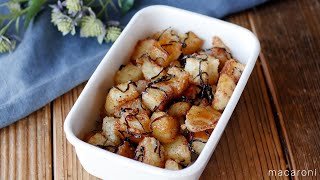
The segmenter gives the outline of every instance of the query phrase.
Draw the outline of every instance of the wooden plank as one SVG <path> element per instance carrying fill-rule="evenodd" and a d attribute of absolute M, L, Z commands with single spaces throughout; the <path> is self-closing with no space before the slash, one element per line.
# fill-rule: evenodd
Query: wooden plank
<path fill-rule="evenodd" d="M 93 176 L 87 173 L 82 167 L 76 155 L 75 151 L 73 147 L 67 140 L 64 133 L 63 129 L 63 125 L 65 118 L 83 89 L 86 84 L 82 84 L 60 97 L 55 100 L 53 104 L 53 140 L 54 148 L 53 152 L 54 162 L 54 178 L 58 180 L 67 179 L 81 179 L 85 180 L 94 179 L 98 179 Z"/>
<path fill-rule="evenodd" d="M 319 14 L 320 10 L 320 2 L 316 0 L 311 0 L 307 1 L 281 1 L 257 8 L 250 18 L 255 31 L 258 35 L 261 43 L 262 49 L 261 59 L 264 73 L 268 83 L 268 87 L 273 98 L 274 105 L 278 115 L 279 123 L 284 140 L 284 145 L 286 149 L 286 154 L 289 158 L 290 166 L 289 168 L 295 170 L 311 170 L 318 169 L 320 172 L 320 124 L 319 120 L 320 116 L 320 60 L 320 18 Z"/>
<path fill-rule="evenodd" d="M 216 149 L 202 176 L 202 179 L 269 179 L 268 170 L 286 170 L 286 165 L 272 111 L 259 61 L 252 73 L 252 74 L 226 129 Z M 240 25 L 249 29 L 251 28 L 247 12 L 230 17 L 227 20 Z M 279 177 L 270 177 L 274 179 Z"/>
<path fill-rule="evenodd" d="M 47 105 L 29 116 L 7 127 L 0 130 L 0 179 L 35 179 L 52 179 L 52 143 L 51 139 L 52 135 L 51 130 L 51 114 L 50 105 Z"/>

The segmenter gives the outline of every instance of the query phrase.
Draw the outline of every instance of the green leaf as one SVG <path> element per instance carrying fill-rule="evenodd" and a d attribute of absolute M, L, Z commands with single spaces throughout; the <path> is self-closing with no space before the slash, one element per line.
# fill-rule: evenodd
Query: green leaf
<path fill-rule="evenodd" d="M 122 14 L 124 14 L 129 11 L 132 7 L 134 3 L 134 0 L 118 0 L 118 4 L 120 8 Z"/>
<path fill-rule="evenodd" d="M 33 17 L 35 17 L 39 11 L 40 11 L 42 6 L 46 1 L 47 0 L 30 0 L 29 3 L 29 9 L 26 15 L 26 18 L 24 26 L 25 30 L 27 28 L 29 24 Z"/>
<path fill-rule="evenodd" d="M 16 19 L 15 26 L 16 32 L 19 33 L 20 17 L 20 16 Z"/>

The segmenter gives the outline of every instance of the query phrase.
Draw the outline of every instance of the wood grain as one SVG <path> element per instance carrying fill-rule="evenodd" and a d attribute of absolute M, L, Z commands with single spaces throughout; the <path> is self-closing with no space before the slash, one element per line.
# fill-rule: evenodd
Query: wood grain
<path fill-rule="evenodd" d="M 286 170 L 286 165 L 280 142 L 278 135 L 276 126 L 267 92 L 266 86 L 260 65 L 259 60 L 253 72 L 234 112 L 220 141 L 215 151 L 202 176 L 202 179 L 269 179 L 268 170 Z M 246 12 L 229 18 L 227 20 L 250 29 L 250 23 L 248 17 L 248 13 Z M 279 177 L 271 177 L 272 179 Z"/>
<path fill-rule="evenodd" d="M 0 130 L 0 179 L 3 180 L 8 179 L 13 180 L 17 179 L 21 180 L 28 179 L 52 179 L 52 143 L 51 139 L 52 135 L 51 130 L 51 116 L 50 105 L 47 105 L 29 116 L 7 127 Z"/>
<path fill-rule="evenodd" d="M 69 179 L 77 179 L 82 180 L 96 179 L 95 177 L 87 173 L 82 167 L 76 155 L 75 151 L 73 147 L 67 140 L 64 133 L 63 129 L 63 125 L 65 118 L 83 89 L 86 84 L 82 84 L 75 88 L 69 92 L 56 99 L 53 103 L 53 149 L 54 155 L 53 153 L 54 159 L 54 178 L 58 180 Z"/>
<path fill-rule="evenodd" d="M 255 31 L 260 38 L 262 49 L 262 54 L 261 58 L 263 66 L 264 73 L 268 81 L 268 87 L 272 96 L 276 111 L 278 116 L 281 133 L 284 137 L 284 146 L 286 146 L 286 154 L 289 158 L 290 168 L 296 170 L 318 169 L 320 172 L 320 120 L 319 122 L 320 114 L 320 50 L 319 52 L 320 44 L 320 2 L 316 0 L 309 0 L 307 1 L 283 1 L 271 3 L 258 8 L 250 16 Z"/>

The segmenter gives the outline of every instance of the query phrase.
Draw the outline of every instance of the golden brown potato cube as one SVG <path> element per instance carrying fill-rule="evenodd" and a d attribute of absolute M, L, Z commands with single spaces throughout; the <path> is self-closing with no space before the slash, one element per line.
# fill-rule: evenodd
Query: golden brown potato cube
<path fill-rule="evenodd" d="M 165 160 L 164 149 L 160 142 L 153 137 L 145 137 L 139 144 L 135 152 L 135 160 L 151 165 L 159 167 L 164 167 L 165 163 Z"/>
<path fill-rule="evenodd" d="M 149 133 L 151 131 L 150 128 L 150 123 L 151 121 L 147 113 L 145 112 L 138 112 L 138 110 L 136 109 L 130 110 L 132 109 L 125 109 L 121 115 L 120 121 L 119 121 L 121 126 L 120 131 L 124 131 L 129 133 L 133 135 L 137 135 Z"/>
<path fill-rule="evenodd" d="M 170 106 L 169 111 L 168 109 L 168 114 L 171 116 L 178 118 L 186 116 L 187 113 L 191 107 L 191 103 L 187 102 L 177 102 Z"/>
<path fill-rule="evenodd" d="M 183 35 L 182 35 L 181 39 L 182 47 L 182 53 L 185 55 L 193 54 L 201 49 L 204 43 L 205 42 L 201 39 L 194 33 L 190 31 Z"/>
<path fill-rule="evenodd" d="M 189 81 L 190 82 L 196 85 L 207 84 L 213 85 L 217 82 L 219 74 L 218 75 L 219 60 L 216 59 L 209 55 L 205 54 L 199 54 L 201 55 L 196 55 L 192 57 L 186 59 L 185 71 L 186 71 L 190 74 Z"/>
<path fill-rule="evenodd" d="M 218 110 L 224 110 L 236 86 L 236 84 L 232 78 L 225 74 L 221 74 L 221 75 L 218 82 L 217 89 L 214 95 L 214 99 L 212 103 L 213 108 L 214 108 Z"/>
<path fill-rule="evenodd" d="M 165 74 L 164 68 L 155 63 L 155 62 L 147 57 L 143 57 L 146 59 L 143 62 L 142 67 L 142 71 L 143 75 L 146 80 L 150 80 L 156 78 L 156 77 L 160 77 Z"/>
<path fill-rule="evenodd" d="M 169 42 L 171 43 L 161 45 L 162 48 L 169 54 L 168 59 L 161 65 L 164 67 L 165 67 L 169 66 L 171 62 L 175 61 L 179 58 L 181 54 L 181 50 L 182 46 L 181 46 L 180 42 Z"/>
<path fill-rule="evenodd" d="M 115 127 L 115 123 L 117 119 L 112 117 L 105 117 L 103 120 L 102 128 L 104 136 L 105 136 L 107 140 L 106 141 L 106 145 L 118 146 L 119 145 L 121 141 L 119 137 L 116 133 Z"/>
<path fill-rule="evenodd" d="M 147 136 L 148 135 L 140 134 L 132 134 L 131 132 L 127 131 L 127 125 L 124 123 L 120 122 L 120 119 L 118 119 L 115 124 L 115 127 L 116 133 L 121 139 L 125 141 L 127 140 L 131 143 L 137 144 L 141 142 L 145 136 Z"/>
<path fill-rule="evenodd" d="M 179 131 L 179 121 L 176 119 L 170 116 L 167 113 L 159 111 L 158 112 L 154 112 L 151 117 L 151 124 L 150 124 L 152 131 L 152 135 L 162 143 L 167 143 L 172 142 L 178 133 Z"/>
<path fill-rule="evenodd" d="M 161 45 L 166 44 L 168 44 L 174 42 L 179 42 L 180 40 L 180 38 L 177 32 L 174 30 L 170 28 L 169 28 L 165 30 L 160 33 L 158 33 L 158 35 L 157 39 Z"/>
<path fill-rule="evenodd" d="M 209 132 L 201 131 L 202 132 L 198 132 L 192 133 L 192 136 L 190 140 L 190 147 L 195 153 L 200 154 L 206 144 L 207 140 L 208 141 L 210 134 L 209 136 Z"/>
<path fill-rule="evenodd" d="M 223 66 L 223 68 L 220 73 L 222 74 L 226 74 L 233 79 L 233 80 L 236 84 L 238 82 L 243 71 L 245 67 L 245 65 L 238 62 L 233 59 L 226 61 L 224 68 Z"/>
<path fill-rule="evenodd" d="M 98 132 L 94 134 L 90 137 L 88 137 L 87 142 L 90 144 L 100 146 L 104 146 L 107 141 L 106 137 L 104 136 L 102 132 Z"/>
<path fill-rule="evenodd" d="M 213 47 L 211 51 L 212 56 L 216 57 L 215 58 L 219 59 L 220 63 L 219 68 L 220 70 L 224 65 L 226 61 L 232 58 L 231 56 L 231 52 L 229 48 L 225 45 L 219 37 L 215 36 L 214 35 L 212 43 Z"/>
<path fill-rule="evenodd" d="M 131 64 L 133 63 L 129 63 L 121 68 L 117 71 L 114 77 L 114 80 L 115 84 L 119 84 L 127 82 L 131 80 L 133 81 L 137 81 L 143 79 L 143 74 L 140 66 Z"/>
<path fill-rule="evenodd" d="M 105 108 L 108 116 L 112 116 L 114 113 L 116 108 L 120 106 L 126 102 L 134 99 L 138 97 L 139 95 L 139 94 L 134 83 L 130 82 L 126 82 L 113 87 L 114 88 L 111 88 L 106 98 Z"/>
<path fill-rule="evenodd" d="M 142 102 L 141 98 L 139 97 L 133 100 L 131 100 L 116 108 L 115 111 L 114 116 L 117 117 L 121 117 L 121 114 L 127 110 L 137 110 L 138 113 L 146 112 L 149 116 L 151 113 L 151 112 Z"/>
<path fill-rule="evenodd" d="M 149 108 L 149 110 L 154 111 L 159 110 L 163 110 L 168 101 L 173 97 L 174 93 L 174 91 L 172 87 L 165 83 L 161 82 L 152 85 L 146 89 L 146 91 L 142 93 L 142 101 L 145 106 Z"/>
<path fill-rule="evenodd" d="M 174 170 L 178 170 L 182 169 L 181 165 L 179 164 L 175 161 L 174 160 L 168 159 L 165 164 L 165 169 Z"/>
<path fill-rule="evenodd" d="M 137 91 L 139 92 L 140 95 L 143 91 L 145 91 L 146 88 L 149 82 L 146 80 L 140 80 L 136 82 L 137 87 Z"/>
<path fill-rule="evenodd" d="M 192 99 L 192 100 L 196 99 L 198 92 L 199 94 L 201 90 L 200 87 L 199 87 L 195 85 L 190 85 L 183 93 L 182 95 L 186 97 L 188 99 Z"/>
<path fill-rule="evenodd" d="M 120 155 L 128 158 L 133 159 L 135 154 L 135 149 L 128 141 L 124 141 L 122 145 L 119 146 L 117 151 L 116 153 Z"/>
<path fill-rule="evenodd" d="M 175 67 L 170 67 L 168 70 L 168 74 L 174 76 L 168 81 L 167 82 L 173 87 L 174 91 L 174 96 L 177 97 L 181 96 L 181 95 L 187 88 L 189 84 L 189 77 L 190 77 L 189 73 L 185 71 L 182 69 Z"/>
<path fill-rule="evenodd" d="M 196 106 L 192 106 L 188 113 L 187 112 L 185 124 L 186 124 L 188 130 L 192 132 L 196 132 L 203 131 L 209 129 L 214 129 L 221 115 L 221 113 L 217 111 L 210 106 L 204 107 Z"/>
<path fill-rule="evenodd" d="M 141 64 L 141 60 L 140 58 L 144 56 L 147 56 L 153 60 L 159 65 L 162 66 L 165 64 L 170 64 L 167 62 L 169 55 L 161 46 L 158 41 L 157 41 L 153 39 L 147 39 L 145 40 L 139 41 L 136 46 L 133 54 L 131 59 L 135 61 L 136 63 Z"/>
<path fill-rule="evenodd" d="M 191 163 L 191 153 L 188 146 L 188 142 L 186 138 L 184 136 L 180 135 L 177 135 L 173 142 L 166 144 L 164 144 L 164 148 L 166 156 L 167 159 L 171 159 L 183 165 L 187 165 Z"/>

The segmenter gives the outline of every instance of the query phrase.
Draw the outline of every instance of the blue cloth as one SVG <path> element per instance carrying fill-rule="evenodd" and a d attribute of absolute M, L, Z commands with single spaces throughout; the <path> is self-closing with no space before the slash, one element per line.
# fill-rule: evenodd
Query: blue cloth
<path fill-rule="evenodd" d="M 14 52 L 0 55 L 0 128 L 4 127 L 26 116 L 40 108 L 77 85 L 89 79 L 92 74 L 103 57 L 107 52 L 112 44 L 106 44 L 99 45 L 95 38 L 80 38 L 78 32 L 76 36 L 68 35 L 64 37 L 53 25 L 50 21 L 50 15 L 51 11 L 47 8 L 39 14 L 30 25 L 24 34 L 23 38 Z M 220 18 L 228 14 L 240 11 L 257 5 L 267 0 L 187 0 L 182 1 L 144 0 L 136 0 L 133 8 L 124 16 L 120 19 L 121 23 L 125 25 L 138 10 L 150 5 L 160 4 L 172 6 L 196 12 L 210 16 Z M 0 8 L 0 14 L 6 14 L 5 8 Z M 5 0 L 0 0 L 1 4 Z"/>

